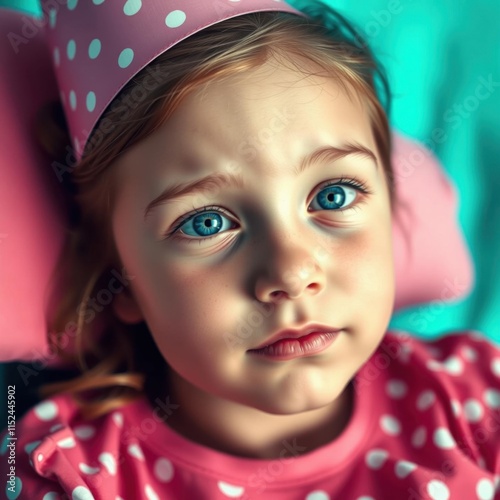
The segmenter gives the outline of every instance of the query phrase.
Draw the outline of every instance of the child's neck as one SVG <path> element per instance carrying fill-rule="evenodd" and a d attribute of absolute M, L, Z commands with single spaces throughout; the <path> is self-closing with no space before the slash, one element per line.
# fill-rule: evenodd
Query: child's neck
<path fill-rule="evenodd" d="M 170 400 L 180 406 L 169 418 L 167 423 L 174 431 L 199 444 L 233 455 L 250 458 L 272 459 L 290 455 L 290 446 L 292 446 L 296 455 L 307 453 L 330 442 L 339 436 L 350 420 L 353 404 L 353 393 L 352 384 L 348 385 L 339 398 L 329 405 L 319 409 L 292 415 L 278 415 L 270 414 L 229 401 L 210 396 L 172 374 Z"/>

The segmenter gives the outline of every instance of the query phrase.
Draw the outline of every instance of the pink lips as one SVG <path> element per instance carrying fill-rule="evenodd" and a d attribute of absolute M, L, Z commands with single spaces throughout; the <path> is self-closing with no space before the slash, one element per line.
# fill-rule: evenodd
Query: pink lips
<path fill-rule="evenodd" d="M 320 353 L 333 343 L 341 329 L 319 325 L 311 325 L 300 330 L 286 330 L 279 332 L 270 339 L 260 346 L 249 351 L 252 354 L 261 356 L 275 360 L 287 360 L 299 357 L 309 356 Z"/>

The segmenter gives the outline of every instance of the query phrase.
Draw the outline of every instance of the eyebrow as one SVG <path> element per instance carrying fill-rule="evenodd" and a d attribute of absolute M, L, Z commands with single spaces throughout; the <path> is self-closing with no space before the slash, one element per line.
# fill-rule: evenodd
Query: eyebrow
<path fill-rule="evenodd" d="M 214 173 L 194 181 L 185 183 L 179 183 L 168 187 L 157 197 L 147 205 L 144 214 L 145 220 L 153 209 L 174 199 L 189 195 L 200 194 L 206 191 L 211 192 L 213 188 L 220 189 L 224 187 L 236 187 L 242 190 L 245 186 L 243 178 L 239 175 L 227 173 Z M 340 147 L 328 146 L 324 146 L 314 151 L 305 157 L 294 173 L 298 175 L 318 163 L 328 162 L 334 162 L 349 155 L 358 155 L 363 156 L 372 161 L 376 169 L 378 169 L 378 162 L 376 156 L 369 148 L 357 143 L 344 143 Z"/>
<path fill-rule="evenodd" d="M 322 147 L 316 150 L 304 158 L 295 173 L 297 175 L 318 163 L 325 162 L 334 162 L 349 155 L 358 155 L 363 156 L 373 161 L 375 168 L 378 169 L 378 162 L 376 156 L 369 148 L 357 143 L 346 143 L 339 147 L 327 146 Z"/>

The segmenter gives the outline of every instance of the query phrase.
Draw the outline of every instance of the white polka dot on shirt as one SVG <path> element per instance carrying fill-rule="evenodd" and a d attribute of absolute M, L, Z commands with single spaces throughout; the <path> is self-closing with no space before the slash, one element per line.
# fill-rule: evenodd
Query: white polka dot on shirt
<path fill-rule="evenodd" d="M 401 425 L 397 418 L 390 415 L 382 415 L 380 419 L 380 425 L 383 431 L 390 435 L 399 435 L 401 431 Z"/>
<path fill-rule="evenodd" d="M 432 370 L 433 371 L 438 371 L 443 369 L 442 365 L 439 361 L 432 359 L 428 361 L 427 361 L 426 365 L 428 369 Z"/>
<path fill-rule="evenodd" d="M 412 444 L 415 448 L 419 448 L 423 446 L 425 444 L 427 437 L 427 431 L 425 427 L 423 426 L 419 426 L 414 432 L 411 439 Z"/>
<path fill-rule="evenodd" d="M 112 454 L 108 452 L 102 452 L 98 457 L 98 461 L 105 467 L 109 474 L 113 476 L 116 474 L 117 468 L 116 460 Z"/>
<path fill-rule="evenodd" d="M 408 388 L 405 382 L 401 380 L 394 379 L 388 381 L 386 385 L 386 393 L 391 397 L 395 399 L 401 399 L 406 395 Z"/>
<path fill-rule="evenodd" d="M 56 404 L 52 401 L 45 401 L 41 403 L 34 407 L 34 412 L 37 417 L 41 420 L 46 421 L 54 419 L 58 414 L 58 408 Z"/>
<path fill-rule="evenodd" d="M 450 402 L 454 416 L 458 418 L 460 416 L 461 410 L 461 406 L 459 401 L 455 400 L 451 400 Z"/>
<path fill-rule="evenodd" d="M 449 374 L 457 376 L 462 374 L 464 369 L 463 362 L 458 356 L 454 356 L 452 355 L 442 362 L 443 367 Z"/>
<path fill-rule="evenodd" d="M 378 470 L 383 466 L 389 455 L 387 451 L 382 449 L 374 449 L 370 451 L 365 455 L 365 462 L 367 466 L 371 469 Z"/>
<path fill-rule="evenodd" d="M 306 500 L 330 500 L 330 498 L 329 494 L 324 491 L 320 490 L 318 490 L 310 493 L 306 496 Z"/>
<path fill-rule="evenodd" d="M 455 447 L 456 443 L 453 437 L 450 432 L 447 428 L 442 427 L 435 430 L 433 437 L 434 442 L 437 447 L 443 449 L 451 449 Z"/>
<path fill-rule="evenodd" d="M 127 450 L 129 454 L 130 455 L 142 461 L 144 461 L 144 456 L 143 452 L 141 448 L 138 444 L 132 444 L 128 446 Z"/>
<path fill-rule="evenodd" d="M 79 439 L 84 440 L 90 439 L 90 438 L 94 436 L 95 432 L 95 428 L 89 425 L 82 425 L 74 428 L 74 433 Z"/>
<path fill-rule="evenodd" d="M 89 465 L 84 463 L 80 463 L 79 466 L 80 471 L 84 473 L 89 475 L 96 474 L 100 471 L 100 468 L 98 467 L 93 467 Z"/>
<path fill-rule="evenodd" d="M 58 500 L 60 497 L 58 493 L 54 492 L 48 492 L 43 496 L 42 500 Z"/>
<path fill-rule="evenodd" d="M 144 489 L 146 496 L 147 500 L 160 500 L 160 498 L 153 488 L 148 484 L 146 484 Z"/>
<path fill-rule="evenodd" d="M 500 489 L 500 474 L 496 474 L 494 477 L 494 481 L 495 489 Z"/>
<path fill-rule="evenodd" d="M 420 411 L 424 411 L 434 404 L 436 397 L 434 391 L 430 390 L 426 390 L 421 393 L 417 399 L 416 405 L 417 407 Z"/>
<path fill-rule="evenodd" d="M 412 471 L 416 469 L 417 465 L 409 461 L 401 460 L 396 463 L 395 468 L 395 473 L 397 477 L 401 479 L 404 478 L 409 475 Z"/>
<path fill-rule="evenodd" d="M 154 473 L 158 480 L 162 482 L 168 482 L 172 479 L 174 472 L 173 466 L 170 460 L 162 457 L 156 460 L 154 468 Z"/>
<path fill-rule="evenodd" d="M 72 436 L 68 436 L 57 441 L 56 444 L 61 448 L 72 448 L 76 446 L 76 444 L 75 440 Z"/>
<path fill-rule="evenodd" d="M 401 350 L 400 354 L 399 359 L 402 363 L 406 364 L 409 362 L 411 354 L 412 354 L 412 347 L 409 345 L 405 344 L 401 344 Z"/>
<path fill-rule="evenodd" d="M 123 414 L 119 412 L 116 412 L 112 414 L 113 423 L 114 422 L 118 427 L 122 427 L 123 425 Z"/>
<path fill-rule="evenodd" d="M 465 401 L 463 407 L 464 415 L 467 421 L 472 422 L 476 422 L 480 421 L 483 416 L 483 408 L 481 404 L 478 400 L 472 398 Z"/>
<path fill-rule="evenodd" d="M 491 362 L 491 370 L 493 374 L 500 378 L 500 358 L 496 357 Z"/>
<path fill-rule="evenodd" d="M 473 362 L 477 360 L 478 356 L 476 351 L 472 348 L 468 346 L 464 346 L 462 349 L 462 353 L 465 359 L 471 362 Z"/>
<path fill-rule="evenodd" d="M 220 481 L 217 483 L 219 491 L 223 493 L 226 496 L 230 498 L 237 498 L 241 496 L 244 492 L 244 487 L 230 484 L 222 481 Z"/>
<path fill-rule="evenodd" d="M 483 478 L 477 483 L 476 488 L 476 492 L 478 500 L 493 500 L 495 493 L 495 488 L 493 482 L 487 478 Z"/>
<path fill-rule="evenodd" d="M 95 500 L 92 494 L 89 489 L 83 486 L 76 486 L 72 492 L 72 500 Z"/>
<path fill-rule="evenodd" d="M 489 388 L 484 391 L 483 395 L 483 399 L 485 403 L 489 408 L 494 409 L 500 408 L 500 391 L 495 389 Z"/>
<path fill-rule="evenodd" d="M 444 482 L 437 480 L 431 480 L 427 485 L 427 492 L 432 500 L 448 500 L 450 496 L 450 493 L 448 488 Z"/>

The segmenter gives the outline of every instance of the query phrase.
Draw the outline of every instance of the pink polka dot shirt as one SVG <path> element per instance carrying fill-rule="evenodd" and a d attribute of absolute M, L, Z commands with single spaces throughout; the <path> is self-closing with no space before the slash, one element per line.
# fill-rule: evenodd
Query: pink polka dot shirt
<path fill-rule="evenodd" d="M 425 500 L 500 500 L 500 348 L 474 332 L 457 332 L 431 342 L 424 342 L 403 332 L 388 332 L 379 347 L 354 378 L 354 409 L 348 425 L 335 440 L 310 452 L 304 451 L 299 439 L 284 440 L 280 458 L 272 460 L 246 459 L 219 452 L 186 439 L 168 427 L 168 416 L 176 408 L 170 401 L 157 399 L 155 408 L 144 398 L 93 421 L 84 421 L 71 397 L 63 395 L 42 402 L 27 413 L 17 425 L 16 488 L 6 498 L 92 500 L 158 500 L 162 499 L 383 500 L 392 499 Z M 2 478 L 9 472 L 6 459 L 2 461 Z M 0 450 L 6 455 L 7 435 Z"/>

